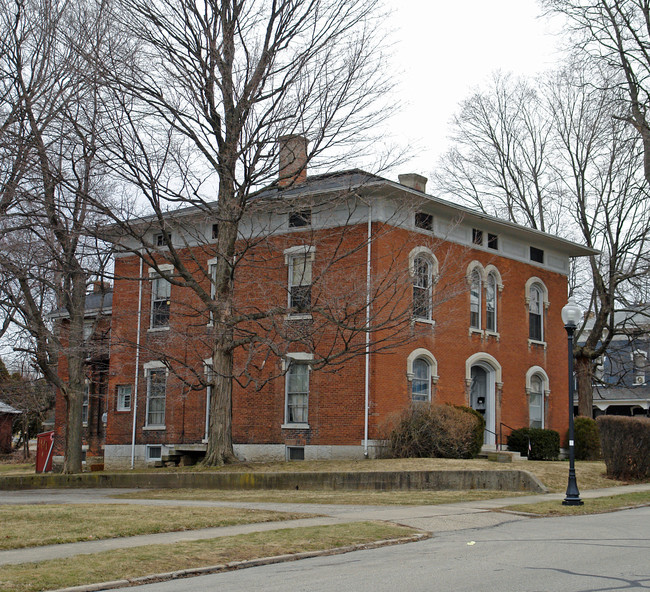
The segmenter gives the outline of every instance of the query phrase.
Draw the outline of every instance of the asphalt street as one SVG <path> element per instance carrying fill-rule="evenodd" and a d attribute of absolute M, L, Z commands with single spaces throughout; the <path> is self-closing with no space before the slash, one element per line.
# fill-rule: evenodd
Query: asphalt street
<path fill-rule="evenodd" d="M 469 592 L 497 590 L 501 592 L 606 592 L 650 589 L 650 507 L 607 514 L 571 517 L 518 520 L 487 527 L 443 532 L 426 541 L 334 556 L 322 557 L 130 588 L 139 592 L 236 592 L 258 590 L 266 592 L 285 592 L 289 590 L 309 592 L 388 592 L 407 590 L 411 592 L 433 592 L 440 591 Z"/>

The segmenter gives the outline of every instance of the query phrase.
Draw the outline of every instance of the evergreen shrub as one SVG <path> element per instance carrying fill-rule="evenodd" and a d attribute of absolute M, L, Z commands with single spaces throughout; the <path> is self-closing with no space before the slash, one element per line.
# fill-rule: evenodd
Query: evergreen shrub
<path fill-rule="evenodd" d="M 560 448 L 560 437 L 557 431 L 548 429 L 524 427 L 517 430 L 513 430 L 508 437 L 507 444 L 509 450 L 518 452 L 523 456 L 527 456 L 529 460 L 557 460 Z"/>

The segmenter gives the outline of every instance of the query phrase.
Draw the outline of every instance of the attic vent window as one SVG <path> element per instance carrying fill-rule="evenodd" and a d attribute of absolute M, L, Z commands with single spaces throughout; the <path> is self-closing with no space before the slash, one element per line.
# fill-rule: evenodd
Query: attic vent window
<path fill-rule="evenodd" d="M 158 233 L 160 234 L 156 234 L 154 238 L 154 242 L 157 247 L 161 247 L 168 246 L 168 242 L 171 241 L 171 234 L 168 234 L 169 240 L 170 241 L 166 240 L 165 235 L 162 233 Z"/>
<path fill-rule="evenodd" d="M 472 243 L 476 245 L 482 245 L 483 243 L 483 231 L 475 228 L 473 228 L 472 231 Z"/>
<path fill-rule="evenodd" d="M 433 231 L 433 215 L 422 212 L 415 212 L 415 226 L 418 228 L 429 231 Z"/>
<path fill-rule="evenodd" d="M 289 214 L 289 227 L 291 228 L 309 226 L 311 225 L 311 209 L 303 209 Z"/>
<path fill-rule="evenodd" d="M 487 245 L 489 249 L 498 250 L 498 236 L 494 234 L 488 233 Z"/>
<path fill-rule="evenodd" d="M 213 223 L 212 226 L 211 235 L 213 240 L 218 238 L 219 230 L 219 226 L 217 223 Z"/>
<path fill-rule="evenodd" d="M 530 246 L 530 260 L 534 262 L 543 263 L 544 263 L 544 251 L 541 249 L 534 247 Z"/>

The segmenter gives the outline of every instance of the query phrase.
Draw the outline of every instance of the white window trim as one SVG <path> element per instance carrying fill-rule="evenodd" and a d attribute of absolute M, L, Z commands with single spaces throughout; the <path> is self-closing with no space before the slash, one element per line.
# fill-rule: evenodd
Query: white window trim
<path fill-rule="evenodd" d="M 547 314 L 550 304 L 548 298 L 548 289 L 545 284 L 540 278 L 533 276 L 526 281 L 525 288 L 525 297 L 526 307 L 528 314 L 529 334 L 530 336 L 530 315 L 531 291 L 534 285 L 540 286 L 542 299 L 541 324 L 542 340 L 537 340 L 528 338 L 528 344 L 529 348 L 534 345 L 537 346 L 542 346 L 545 350 L 547 349 L 546 334 L 545 326 L 547 321 Z"/>
<path fill-rule="evenodd" d="M 439 263 L 433 252 L 429 248 L 422 246 L 418 246 L 411 250 L 409 254 L 409 275 L 412 281 L 415 279 L 415 260 L 421 257 L 427 260 L 429 266 L 428 282 L 429 280 L 428 295 L 429 301 L 428 316 L 424 317 L 418 317 L 413 314 L 413 321 L 420 323 L 425 323 L 435 325 L 433 318 L 433 292 L 436 284 L 439 278 Z"/>
<path fill-rule="evenodd" d="M 212 393 L 212 389 L 209 384 L 206 388 L 206 396 L 205 419 L 205 429 L 204 438 L 202 439 L 202 443 L 207 443 L 209 436 L 209 426 L 210 408 Z M 213 362 L 212 358 L 208 358 L 203 360 L 204 368 L 204 373 L 208 378 L 208 374 L 212 372 Z"/>
<path fill-rule="evenodd" d="M 438 364 L 436 359 L 430 351 L 424 348 L 417 348 L 410 353 L 407 358 L 407 366 L 406 373 L 408 381 L 411 382 L 414 376 L 413 368 L 413 364 L 416 359 L 421 358 L 425 359 L 429 363 L 431 370 L 431 380 L 434 385 L 439 381 L 438 370 Z"/>
<path fill-rule="evenodd" d="M 466 384 L 470 384 L 472 379 L 471 370 L 473 366 L 482 363 L 489 365 L 495 371 L 495 382 L 497 387 L 502 384 L 502 368 L 499 362 L 492 356 L 484 352 L 477 352 L 469 357 L 466 361 L 466 374 L 465 376 Z"/>
<path fill-rule="evenodd" d="M 170 282 L 165 275 L 160 275 L 173 272 L 175 267 L 171 264 L 163 264 L 158 266 L 158 270 L 152 267 L 147 268 L 150 282 L 156 279 L 164 279 Z M 152 326 L 153 316 L 153 307 L 154 303 L 153 296 L 153 285 L 152 283 L 151 299 L 149 315 L 149 324 L 148 331 L 151 332 L 170 331 L 170 327 L 169 324 L 165 326 L 155 327 Z M 170 303 L 171 301 L 171 281 L 170 283 Z"/>
<path fill-rule="evenodd" d="M 148 424 L 149 408 L 149 403 L 150 399 L 149 394 L 149 378 L 151 370 L 164 369 L 166 370 L 166 390 L 167 388 L 167 380 L 169 377 L 169 369 L 162 361 L 152 361 L 144 364 L 143 368 L 145 372 L 146 392 L 145 419 L 145 425 L 143 426 L 143 430 L 166 430 L 166 424 Z M 166 408 L 167 394 L 166 392 L 165 401 L 165 406 Z M 166 418 L 166 412 L 165 414 L 165 420 Z"/>
<path fill-rule="evenodd" d="M 208 260 L 207 262 L 208 278 L 210 282 L 210 295 L 213 301 L 216 295 L 216 287 L 214 283 L 213 272 L 213 268 L 217 265 L 218 261 L 217 257 Z M 212 327 L 214 324 L 212 314 L 210 311 L 207 326 Z"/>
<path fill-rule="evenodd" d="M 550 386 L 548 375 L 542 367 L 538 366 L 534 366 L 529 368 L 526 374 L 526 389 L 525 389 L 529 407 L 529 424 L 530 422 L 530 397 L 532 393 L 532 380 L 535 375 L 542 379 L 542 390 L 543 388 L 541 406 L 541 428 L 544 429 L 546 424 L 545 419 L 546 414 L 547 400 L 550 395 Z"/>
<path fill-rule="evenodd" d="M 310 374 L 311 374 L 311 363 L 314 359 L 314 355 L 310 353 L 300 352 L 293 353 L 286 353 L 282 361 L 282 368 L 286 378 L 291 363 L 295 362 L 308 365 Z M 284 414 L 284 421 L 280 428 L 285 429 L 309 429 L 309 422 L 297 423 L 290 423 L 288 420 L 288 381 L 285 377 L 285 391 Z M 308 402 L 307 407 L 309 416 L 309 402 L 311 387 L 311 376 L 307 398 Z"/>
<path fill-rule="evenodd" d="M 116 412 L 130 412 L 133 407 L 133 395 L 134 389 L 132 384 L 117 384 L 116 387 Z M 120 387 L 128 387 L 131 389 L 130 396 L 130 403 L 128 407 L 120 404 L 120 390 L 119 392 Z"/>
<path fill-rule="evenodd" d="M 303 256 L 309 255 L 308 260 L 313 263 L 315 259 L 316 248 L 312 245 L 298 245 L 285 249 L 283 252 L 285 259 L 285 263 L 287 266 L 287 307 L 290 307 L 291 303 L 292 271 L 293 259 Z M 312 315 L 309 313 L 290 313 L 284 316 L 286 320 L 308 320 L 312 319 Z M 313 267 L 312 265 L 311 273 L 313 274 Z"/>

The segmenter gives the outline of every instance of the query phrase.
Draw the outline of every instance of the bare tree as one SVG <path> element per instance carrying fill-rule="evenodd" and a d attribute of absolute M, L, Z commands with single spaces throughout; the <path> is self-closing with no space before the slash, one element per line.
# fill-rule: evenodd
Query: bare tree
<path fill-rule="evenodd" d="M 560 199 L 547 199 L 555 192 L 554 182 L 555 178 L 550 161 L 552 126 L 547 113 L 544 99 L 532 82 L 496 72 L 489 89 L 477 91 L 461 103 L 458 114 L 454 118 L 452 137 L 453 145 L 441 162 L 436 178 L 437 191 L 454 199 L 459 197 L 475 209 L 543 231 L 554 232 L 559 228 L 562 204 Z"/>
<path fill-rule="evenodd" d="M 120 232 L 137 240 L 139 247 L 132 249 L 163 278 L 192 292 L 213 325 L 211 337 L 213 396 L 211 403 L 209 443 L 205 463 L 220 464 L 234 460 L 231 430 L 232 381 L 238 376 L 232 365 L 235 348 L 247 346 L 250 359 L 262 365 L 266 354 L 252 355 L 264 346 L 272 350 L 279 319 L 287 307 L 286 299 L 276 310 L 236 311 L 234 296 L 236 283 L 245 272 L 236 270 L 254 248 L 263 251 L 263 236 L 273 229 L 267 225 L 263 232 L 241 228 L 242 219 L 266 198 L 304 178 L 307 164 L 328 167 L 341 162 L 363 143 L 389 110 L 376 106 L 390 84 L 382 72 L 381 39 L 377 36 L 379 17 L 377 0 L 354 0 L 342 3 L 331 0 L 272 1 L 238 0 L 215 2 L 120 0 L 112 19 L 122 38 L 131 41 L 108 48 L 100 60 L 105 84 L 115 91 L 105 102 L 115 119 L 105 147 L 116 172 L 137 189 L 153 216 L 143 223 L 124 222 L 123 212 L 116 218 Z M 187 259 L 187 246 L 194 231 L 187 225 L 179 232 L 182 217 L 167 215 L 178 206 L 194 206 L 194 214 L 213 222 L 215 238 L 209 249 L 216 262 L 209 278 Z M 354 296 L 360 291 L 355 285 L 344 317 L 334 315 L 323 298 L 319 302 L 321 316 L 357 338 L 365 332 L 365 296 L 360 300 Z M 279 162 L 279 137 L 295 146 L 296 156 L 283 164 L 285 176 L 276 182 Z M 153 223 L 159 230 L 162 249 L 145 238 Z M 297 158 L 303 137 L 310 138 L 303 157 Z M 342 254 L 342 247 L 329 263 L 334 267 Z M 162 268 L 161 263 L 172 263 L 173 273 Z M 269 252 L 266 264 L 279 258 Z M 343 349 L 356 339 L 343 339 Z M 386 321 L 384 326 L 390 334 L 391 323 Z"/>
<path fill-rule="evenodd" d="M 527 138 L 544 138 L 542 143 L 531 141 L 528 145 L 511 139 L 508 133 L 496 134 L 493 127 L 484 125 L 486 111 L 480 106 L 495 101 L 490 94 L 477 94 L 464 105 L 458 120 L 457 136 L 467 151 L 469 161 L 474 162 L 480 156 L 487 172 L 477 173 L 476 168 L 467 169 L 454 151 L 445 159 L 440 177 L 441 186 L 451 176 L 452 186 L 462 184 L 475 187 L 474 201 L 481 200 L 485 211 L 506 214 L 510 220 L 556 232 L 599 251 L 589 257 L 588 266 L 578 265 L 572 278 L 572 288 L 588 306 L 589 331 L 581 328 L 574 343 L 580 415 L 591 416 L 594 367 L 614 336 L 623 329 L 615 323 L 615 313 L 625 308 L 634 285 L 648 270 L 647 246 L 650 235 L 650 212 L 646 187 L 640 174 L 640 147 L 633 131 L 622 121 L 611 117 L 612 104 L 617 102 L 618 90 L 592 70 L 587 72 L 573 65 L 536 84 L 538 90 L 532 101 L 529 94 L 513 93 L 497 87 L 496 93 L 506 104 L 498 109 L 499 130 L 519 130 L 523 111 L 532 127 L 527 128 Z M 535 163 L 536 170 L 544 170 L 544 184 L 532 183 L 536 191 L 516 193 L 524 204 L 514 211 L 502 206 L 509 202 L 509 186 L 505 179 L 503 162 L 516 157 L 518 162 Z M 542 212 L 554 211 L 554 224 L 550 226 L 541 220 Z M 519 214 L 521 210 L 532 213 L 533 221 Z M 504 135 L 509 137 L 508 143 L 500 141 Z M 480 107 L 472 108 L 473 101 Z"/>
<path fill-rule="evenodd" d="M 3 169 L 0 268 L 3 274 L 0 289 L 0 306 L 17 331 L 26 337 L 17 348 L 27 350 L 43 377 L 62 392 L 67 406 L 64 472 L 81 472 L 81 426 L 85 374 L 84 303 L 89 275 L 100 272 L 102 262 L 95 241 L 87 236 L 87 226 L 95 222 L 88 212 L 88 195 L 102 191 L 102 181 L 96 158 L 96 143 L 98 107 L 96 89 L 83 67 L 87 66 L 70 41 L 86 33 L 84 27 L 93 16 L 85 4 L 59 3 L 54 0 L 36 0 L 2 4 L 0 53 L 4 78 L 4 106 L 10 105 L 5 121 L 1 160 Z M 66 309 L 68 321 L 62 333 L 47 314 L 55 309 Z M 57 369 L 63 355 L 67 361 L 67 379 Z"/>
<path fill-rule="evenodd" d="M 646 181 L 650 184 L 650 121 L 647 116 L 650 97 L 650 4 L 647 0 L 542 0 L 541 4 L 551 13 L 563 14 L 567 19 L 567 27 L 572 35 L 572 44 L 587 61 L 597 64 L 614 75 L 621 91 L 618 103 L 612 110 L 611 115 L 628 123 L 639 134 L 644 152 L 643 168 Z"/>

